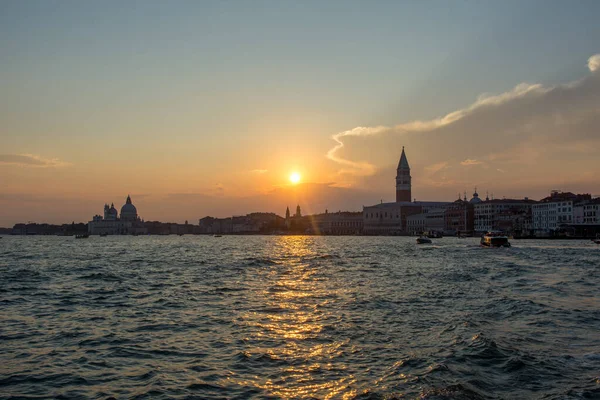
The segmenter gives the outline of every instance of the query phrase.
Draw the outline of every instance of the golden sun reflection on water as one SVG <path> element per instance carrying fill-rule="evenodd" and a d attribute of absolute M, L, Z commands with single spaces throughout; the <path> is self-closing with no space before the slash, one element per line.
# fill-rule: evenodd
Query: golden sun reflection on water
<path fill-rule="evenodd" d="M 348 339 L 335 341 L 323 332 L 331 328 L 341 318 L 326 309 L 326 305 L 334 302 L 339 290 L 332 286 L 310 261 L 320 256 L 315 250 L 315 238 L 300 236 L 284 236 L 277 239 L 273 257 L 279 261 L 277 265 L 265 267 L 262 278 L 262 288 L 259 292 L 264 308 L 255 312 L 248 312 L 243 317 L 246 328 L 251 332 L 246 341 L 249 345 L 246 354 L 251 359 L 266 359 L 270 362 L 279 364 L 275 375 L 271 370 L 267 377 L 257 377 L 251 381 L 238 381 L 237 383 L 246 386 L 254 386 L 281 398 L 353 398 L 357 393 L 349 387 L 356 382 L 355 377 L 346 371 L 346 366 L 339 361 L 349 343 Z M 336 378 L 324 380 L 322 371 L 334 371 Z"/>

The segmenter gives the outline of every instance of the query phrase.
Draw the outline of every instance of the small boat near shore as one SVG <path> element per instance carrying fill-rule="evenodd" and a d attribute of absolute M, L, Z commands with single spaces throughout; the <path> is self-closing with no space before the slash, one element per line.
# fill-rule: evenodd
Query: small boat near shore
<path fill-rule="evenodd" d="M 432 240 L 426 236 L 421 236 L 416 239 L 417 244 L 431 244 L 432 242 Z"/>
<path fill-rule="evenodd" d="M 510 243 L 507 236 L 501 232 L 494 232 L 490 231 L 483 235 L 480 242 L 481 246 L 486 247 L 511 247 Z"/>
<path fill-rule="evenodd" d="M 597 234 L 595 239 L 592 239 L 593 242 L 597 244 L 600 244 L 600 234 Z"/>
<path fill-rule="evenodd" d="M 222 237 L 222 235 L 216 234 L 214 234 L 213 237 Z"/>
<path fill-rule="evenodd" d="M 75 238 L 78 239 L 85 239 L 89 238 L 89 234 L 82 234 L 80 235 L 75 235 Z"/>

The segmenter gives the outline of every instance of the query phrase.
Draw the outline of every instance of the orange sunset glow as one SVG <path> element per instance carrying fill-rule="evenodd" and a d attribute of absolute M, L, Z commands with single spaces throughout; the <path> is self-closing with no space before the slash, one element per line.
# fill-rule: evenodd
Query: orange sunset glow
<path fill-rule="evenodd" d="M 292 184 L 298 184 L 301 180 L 301 176 L 298 172 L 294 172 L 290 174 L 289 179 Z"/>
<path fill-rule="evenodd" d="M 595 19 L 588 27 L 576 18 L 582 33 L 560 31 L 560 40 L 565 43 L 582 42 L 580 46 L 556 46 L 554 24 L 546 30 L 552 51 L 521 51 L 515 56 L 509 35 L 497 34 L 497 47 L 479 46 L 476 38 L 486 36 L 487 23 L 461 33 L 459 23 L 436 25 L 443 34 L 431 41 L 431 30 L 411 16 L 433 12 L 424 4 L 389 3 L 379 17 L 367 17 L 368 6 L 344 7 L 344 18 L 329 18 L 319 10 L 288 5 L 240 10 L 241 3 L 206 7 L 201 2 L 179 9 L 167 3 L 156 5 L 138 25 L 123 22 L 138 16 L 136 7 L 124 7 L 123 20 L 103 19 L 100 25 L 87 24 L 90 5 L 61 3 L 49 17 L 41 6 L 16 2 L 4 12 L 0 31 L 7 44 L 0 49 L 2 60 L 11 60 L 0 70 L 2 117 L 0 132 L 0 228 L 24 221 L 55 223 L 90 220 L 105 203 L 120 203 L 129 193 L 145 219 L 184 223 L 207 215 L 222 217 L 259 211 L 283 213 L 287 205 L 301 200 L 304 209 L 322 213 L 327 209 L 360 211 L 363 205 L 394 200 L 394 174 L 402 146 L 410 152 L 414 198 L 451 201 L 476 186 L 496 196 L 542 198 L 552 189 L 600 195 L 598 115 L 597 98 L 600 91 L 600 51 L 594 38 L 600 35 Z M 474 6 L 456 13 L 459 19 L 471 12 Z M 515 15 L 490 12 L 491 19 Z M 541 45 L 537 39 L 528 43 L 531 48 Z M 490 5 L 477 5 L 484 14 Z M 498 28 L 513 24 L 498 21 Z M 307 25 L 316 27 L 307 35 Z M 86 38 L 96 38 L 93 47 Z"/>

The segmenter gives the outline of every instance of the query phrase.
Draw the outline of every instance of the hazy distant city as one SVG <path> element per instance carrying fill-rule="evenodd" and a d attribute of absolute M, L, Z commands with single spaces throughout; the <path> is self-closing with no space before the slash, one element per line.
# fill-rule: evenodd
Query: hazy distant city
<path fill-rule="evenodd" d="M 545 198 L 536 200 L 525 197 L 520 199 L 494 198 L 487 194 L 482 199 L 476 188 L 469 197 L 466 192 L 459 194 L 454 202 L 419 201 L 412 199 L 412 180 L 407 156 L 403 147 L 397 168 L 395 181 L 396 201 L 365 206 L 362 211 L 325 211 L 319 214 L 303 215 L 301 204 L 286 209 L 283 217 L 276 213 L 256 212 L 245 215 L 220 218 L 205 216 L 197 222 L 181 224 L 142 220 L 129 195 L 119 213 L 113 203 L 104 205 L 103 214 L 96 215 L 86 224 L 66 224 L 61 226 L 45 224 L 18 224 L 3 232 L 15 235 L 62 235 L 85 234 L 106 236 L 113 235 L 260 234 L 352 235 L 418 235 L 432 233 L 440 235 L 461 236 L 479 235 L 489 231 L 500 231 L 517 238 L 594 238 L 600 231 L 600 197 L 593 197 L 588 193 L 573 193 L 554 190 Z"/>

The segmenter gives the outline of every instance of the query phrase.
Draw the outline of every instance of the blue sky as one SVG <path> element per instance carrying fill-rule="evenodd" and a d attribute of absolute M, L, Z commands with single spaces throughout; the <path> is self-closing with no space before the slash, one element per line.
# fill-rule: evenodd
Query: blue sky
<path fill-rule="evenodd" d="M 597 39 L 600 35 L 600 4 L 596 1 L 546 1 L 374 2 L 238 2 L 151 2 L 28 1 L 24 2 L 3 2 L 0 20 L 1 54 L 4 61 L 0 77 L 8 89 L 7 95 L 20 91 L 26 99 L 36 93 L 66 102 L 67 94 L 100 105 L 112 93 L 128 106 L 154 96 L 181 96 L 193 96 L 195 91 L 212 93 L 212 107 L 228 107 L 242 114 L 247 106 L 241 99 L 259 97 L 252 109 L 265 108 L 274 99 L 290 107 L 325 107 L 340 119 L 339 129 L 348 124 L 391 123 L 414 118 L 430 118 L 452 110 L 457 103 L 466 104 L 483 91 L 496 92 L 505 90 L 520 82 L 566 81 L 578 75 L 585 59 L 597 51 Z"/>

